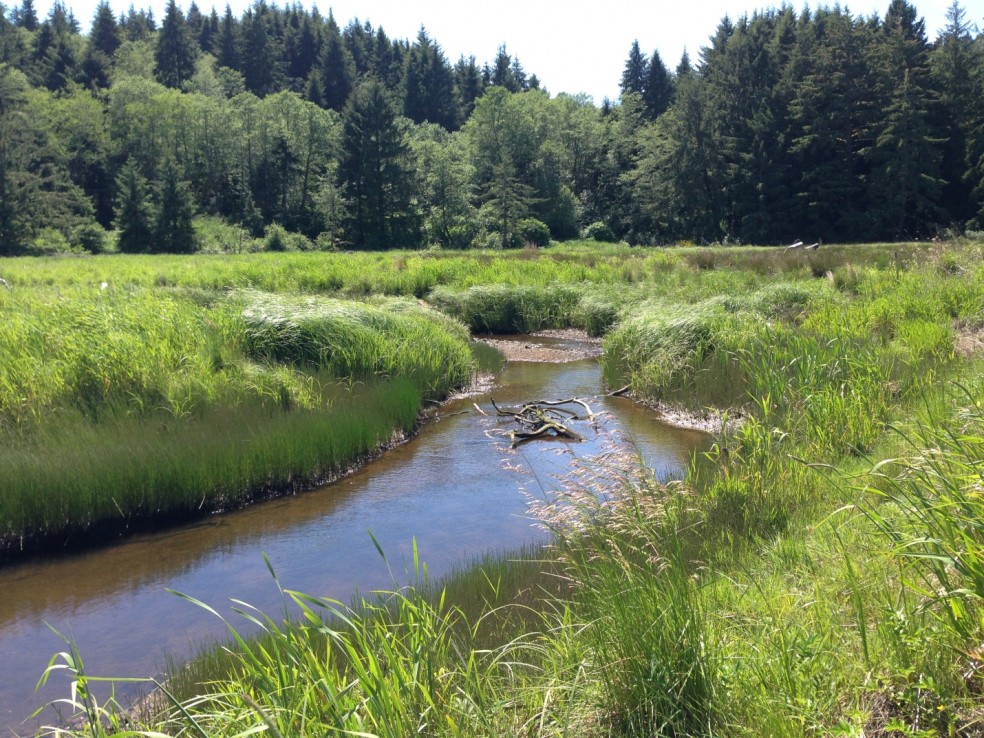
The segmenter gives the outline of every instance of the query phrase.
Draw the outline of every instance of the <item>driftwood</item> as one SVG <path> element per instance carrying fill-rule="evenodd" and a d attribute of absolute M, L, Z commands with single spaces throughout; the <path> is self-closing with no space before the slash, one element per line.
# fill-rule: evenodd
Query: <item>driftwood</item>
<path fill-rule="evenodd" d="M 571 398 L 566 400 L 552 401 L 541 400 L 528 403 L 518 410 L 500 408 L 492 399 L 491 403 L 499 416 L 512 416 L 522 429 L 510 433 L 513 448 L 520 444 L 538 438 L 549 437 L 559 437 L 577 441 L 585 440 L 584 436 L 565 425 L 568 420 L 590 420 L 595 417 L 588 403 L 576 398 Z M 571 409 L 567 405 L 577 405 L 584 409 L 584 416 Z"/>

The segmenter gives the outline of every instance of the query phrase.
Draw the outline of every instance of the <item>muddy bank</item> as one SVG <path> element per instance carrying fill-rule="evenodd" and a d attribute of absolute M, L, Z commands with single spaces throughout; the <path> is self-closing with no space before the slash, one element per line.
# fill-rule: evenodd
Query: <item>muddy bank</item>
<path fill-rule="evenodd" d="M 576 361 L 587 358 L 600 357 L 602 353 L 601 338 L 590 338 L 584 331 L 573 329 L 546 330 L 527 335 L 515 336 L 479 337 L 478 340 L 497 349 L 504 355 L 507 361 L 550 363 L 562 363 Z"/>

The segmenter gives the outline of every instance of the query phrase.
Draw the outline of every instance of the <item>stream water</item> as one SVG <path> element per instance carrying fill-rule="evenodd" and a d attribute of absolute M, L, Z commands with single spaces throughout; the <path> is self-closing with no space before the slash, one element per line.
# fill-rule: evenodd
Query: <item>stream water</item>
<path fill-rule="evenodd" d="M 39 722 L 23 722 L 36 706 L 69 693 L 67 678 L 53 678 L 45 689 L 35 693 L 35 684 L 53 654 L 66 648 L 52 628 L 76 640 L 89 674 L 144 678 L 158 673 L 168 654 L 180 660 L 208 640 L 222 638 L 225 632 L 220 621 L 166 590 L 171 589 L 199 598 L 232 618 L 230 599 L 238 598 L 273 614 L 283 609 L 279 594 L 261 555 L 265 552 L 284 587 L 348 602 L 354 592 L 405 584 L 404 562 L 411 559 L 414 539 L 433 579 L 482 554 L 545 541 L 548 535 L 527 516 L 527 494 L 548 495 L 552 479 L 567 470 L 571 453 L 584 457 L 604 451 L 614 428 L 627 438 L 660 479 L 681 475 L 693 453 L 708 442 L 703 434 L 662 425 L 651 411 L 622 398 L 602 397 L 601 369 L 594 358 L 565 363 L 510 362 L 488 391 L 450 403 L 414 439 L 335 484 L 304 494 L 269 502 L 172 531 L 142 537 L 80 555 L 0 569 L 0 734 L 31 735 Z M 511 451 L 501 433 L 513 426 L 506 420 L 473 412 L 473 402 L 491 413 L 490 396 L 500 405 L 515 406 L 528 401 L 580 397 L 605 414 L 602 431 L 577 427 L 588 436 L 586 442 L 533 441 Z M 394 583 L 368 532 L 379 542 L 399 579 Z"/>

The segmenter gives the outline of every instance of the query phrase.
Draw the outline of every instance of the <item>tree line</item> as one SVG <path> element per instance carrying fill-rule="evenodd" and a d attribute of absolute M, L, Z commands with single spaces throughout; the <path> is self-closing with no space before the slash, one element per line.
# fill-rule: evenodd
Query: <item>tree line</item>
<path fill-rule="evenodd" d="M 57 246 L 100 250 L 112 229 L 120 251 L 195 251 L 197 215 L 233 222 L 278 248 L 288 233 L 303 247 L 507 247 L 586 235 L 646 244 L 676 241 L 779 243 L 799 236 L 840 242 L 923 237 L 948 229 L 984 228 L 984 38 L 954 1 L 944 31 L 931 43 L 915 8 L 904 0 L 891 0 L 884 17 L 856 17 L 840 7 L 798 11 L 785 7 L 722 20 L 694 63 L 686 53 L 673 70 L 633 43 L 622 74 L 620 99 L 596 105 L 586 96 L 550 95 L 502 45 L 491 64 L 462 57 L 453 65 L 423 28 L 414 41 L 389 39 L 382 29 L 354 19 L 345 27 L 313 10 L 256 3 L 238 17 L 168 4 L 159 25 L 151 12 L 131 9 L 117 19 L 106 2 L 98 6 L 87 35 L 60 1 L 42 21 L 29 0 L 14 9 L 0 8 L 0 254 L 31 253 Z"/>

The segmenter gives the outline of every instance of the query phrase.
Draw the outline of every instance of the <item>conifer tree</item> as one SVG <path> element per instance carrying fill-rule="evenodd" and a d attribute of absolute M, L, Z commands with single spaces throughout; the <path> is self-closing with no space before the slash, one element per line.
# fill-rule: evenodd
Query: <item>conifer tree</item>
<path fill-rule="evenodd" d="M 325 37 L 322 60 L 320 65 L 323 84 L 322 101 L 325 107 L 339 112 L 343 109 L 352 92 L 355 82 L 355 65 L 351 55 L 344 44 L 338 27 L 330 14 L 325 30 Z"/>
<path fill-rule="evenodd" d="M 355 89 L 343 112 L 342 155 L 339 168 L 340 182 L 350 203 L 346 231 L 354 247 L 372 249 L 412 247 L 418 245 L 419 235 L 418 219 L 411 206 L 413 181 L 409 158 L 409 150 L 397 121 L 398 113 L 379 80 L 370 79 Z"/>
<path fill-rule="evenodd" d="M 97 7 L 89 35 L 89 46 L 100 52 L 111 60 L 121 44 L 120 29 L 110 6 L 107 0 L 102 0 Z"/>
<path fill-rule="evenodd" d="M 926 224 L 939 215 L 935 203 L 940 188 L 939 169 L 942 140 L 933 133 L 930 122 L 934 115 L 933 93 L 929 87 L 929 45 L 925 35 L 925 22 L 918 18 L 916 8 L 904 0 L 892 0 L 874 49 L 878 66 L 880 118 L 875 134 L 875 147 L 871 156 L 871 196 L 878 205 L 874 213 L 883 228 L 880 235 L 894 238 L 917 235 L 921 224 Z"/>
<path fill-rule="evenodd" d="M 242 25 L 242 70 L 246 88 L 255 95 L 262 97 L 276 92 L 281 81 L 281 73 L 276 39 L 271 28 L 271 10 L 261 1 L 246 13 Z"/>
<path fill-rule="evenodd" d="M 165 15 L 157 41 L 155 56 L 155 75 L 159 82 L 169 87 L 178 88 L 194 74 L 196 54 L 195 49 L 196 44 L 192 40 L 187 29 L 184 16 L 174 0 L 168 0 Z"/>
<path fill-rule="evenodd" d="M 931 54 L 933 85 L 939 94 L 939 107 L 935 126 L 944 140 L 942 145 L 941 176 L 944 181 L 941 200 L 947 205 L 950 216 L 961 225 L 973 217 L 976 209 L 972 199 L 973 165 L 984 152 L 984 142 L 979 141 L 976 128 L 984 121 L 984 107 L 978 91 L 974 41 L 970 32 L 971 27 L 958 0 L 954 0 L 947 12 L 947 24 Z"/>
<path fill-rule="evenodd" d="M 240 69 L 240 61 L 238 31 L 238 23 L 232 13 L 231 8 L 227 3 L 220 28 L 217 52 L 217 59 L 220 65 L 236 70 Z"/>
<path fill-rule="evenodd" d="M 117 179 L 117 189 L 118 193 L 115 223 L 119 233 L 118 242 L 118 249 L 125 253 L 139 253 L 151 251 L 154 241 L 152 208 L 147 180 L 142 175 L 134 162 L 127 162 L 122 168 Z"/>
<path fill-rule="evenodd" d="M 622 94 L 631 94 L 642 95 L 646 87 L 647 69 L 648 63 L 646 57 L 641 51 L 638 40 L 634 40 L 621 77 L 620 88 Z"/>
<path fill-rule="evenodd" d="M 37 30 L 39 26 L 39 20 L 34 5 L 33 0 L 22 0 L 21 6 L 17 11 L 14 18 L 14 23 L 19 27 L 32 32 Z"/>
<path fill-rule="evenodd" d="M 647 65 L 644 88 L 642 94 L 650 119 L 655 120 L 667 110 L 672 100 L 673 92 L 673 85 L 668 71 L 663 63 L 658 51 L 654 50 Z"/>
<path fill-rule="evenodd" d="M 164 167 L 158 192 L 156 213 L 153 223 L 153 251 L 161 253 L 190 253 L 196 250 L 197 244 L 192 222 L 194 211 L 193 200 L 188 183 L 182 180 L 178 166 L 173 160 L 169 160 Z"/>
<path fill-rule="evenodd" d="M 405 89 L 404 114 L 416 123 L 430 122 L 435 123 L 450 131 L 457 127 L 453 94 L 454 89 L 452 72 L 440 47 L 430 39 L 425 30 L 421 28 L 416 43 L 411 49 L 407 63 Z"/>

